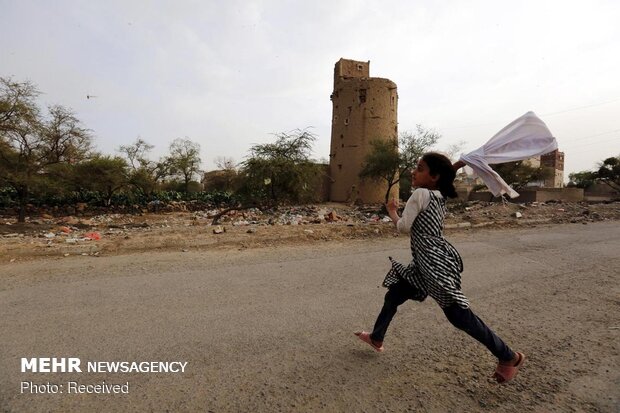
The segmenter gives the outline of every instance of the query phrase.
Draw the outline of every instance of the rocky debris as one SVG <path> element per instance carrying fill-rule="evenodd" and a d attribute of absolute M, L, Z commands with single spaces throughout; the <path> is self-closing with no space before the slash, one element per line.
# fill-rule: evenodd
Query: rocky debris
<path fill-rule="evenodd" d="M 461 222 L 459 223 L 451 224 L 447 224 L 445 225 L 445 229 L 465 228 L 473 227 L 471 226 L 473 225 L 469 222 Z"/>
<path fill-rule="evenodd" d="M 318 205 L 282 206 L 265 211 L 254 208 L 229 211 L 223 215 L 217 225 L 212 225 L 213 217 L 225 210 L 211 207 L 201 210 L 188 210 L 183 212 L 148 214 L 126 214 L 114 213 L 85 216 L 54 217 L 50 214 L 42 214 L 27 219 L 25 223 L 18 223 L 15 216 L 0 216 L 0 253 L 14 251 L 17 246 L 23 249 L 41 247 L 45 252 L 58 254 L 68 252 L 74 255 L 88 254 L 92 256 L 103 248 L 133 248 L 141 243 L 146 248 L 153 248 L 156 244 L 166 248 L 176 243 L 177 250 L 186 247 L 187 236 L 198 237 L 199 242 L 209 243 L 208 237 L 212 233 L 219 237 L 218 245 L 233 241 L 239 233 L 259 244 L 269 245 L 276 240 L 317 239 L 321 240 L 378 236 L 390 236 L 395 233 L 391 220 L 380 205 L 352 206 L 332 203 Z M 610 219 L 620 219 L 620 202 L 604 203 L 533 202 L 527 204 L 449 201 L 445 224 L 446 230 L 469 230 L 486 227 L 497 228 L 534 225 L 546 223 L 578 223 L 583 224 Z M 249 237 L 244 235 L 257 233 L 261 235 Z"/>
<path fill-rule="evenodd" d="M 492 221 L 500 221 L 510 217 L 529 219 L 536 219 L 542 217 L 553 217 L 554 222 L 569 222 L 573 217 L 578 216 L 591 220 L 605 219 L 607 215 L 616 216 L 620 207 L 620 202 L 604 204 L 541 202 L 522 204 L 485 202 L 481 201 L 463 202 L 448 202 L 447 223 L 470 222 L 474 224 Z M 388 223 L 392 220 L 382 210 L 381 205 L 367 205 L 352 207 L 341 204 L 326 204 L 322 205 L 283 206 L 264 211 L 254 208 L 230 211 L 221 217 L 219 225 L 247 226 L 260 225 L 290 225 L 368 223 Z M 173 214 L 166 213 L 139 215 L 113 213 L 84 217 L 71 216 L 56 218 L 48 214 L 42 214 L 36 219 L 27 219 L 27 224 L 42 226 L 39 232 L 48 233 L 55 231 L 59 228 L 64 232 L 69 233 L 86 229 L 103 228 L 124 230 L 168 228 L 181 225 L 192 226 L 211 225 L 211 220 L 225 208 L 209 208 L 209 209 Z M 0 234 L 4 233 L 5 237 L 22 231 L 11 231 L 8 227 L 18 225 L 14 216 L 0 217 Z"/>
<path fill-rule="evenodd" d="M 334 212 L 336 211 L 332 211 L 325 215 L 325 217 L 326 221 L 331 222 L 333 222 L 340 219 L 340 217 Z"/>

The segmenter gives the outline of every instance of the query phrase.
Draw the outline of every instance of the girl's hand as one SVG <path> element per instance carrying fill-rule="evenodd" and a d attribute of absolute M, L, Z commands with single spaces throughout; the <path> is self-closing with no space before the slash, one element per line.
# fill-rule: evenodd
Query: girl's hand
<path fill-rule="evenodd" d="M 457 171 L 461 168 L 465 166 L 466 166 L 465 162 L 459 160 L 453 164 L 453 168 L 456 172 Z"/>
<path fill-rule="evenodd" d="M 395 226 L 398 222 L 400 217 L 399 218 L 398 213 L 397 211 L 399 206 L 399 202 L 396 197 L 395 197 L 386 203 L 386 208 L 389 215 Z"/>
<path fill-rule="evenodd" d="M 399 205 L 399 203 L 395 197 L 394 197 L 386 204 L 386 209 L 389 211 L 397 212 Z"/>

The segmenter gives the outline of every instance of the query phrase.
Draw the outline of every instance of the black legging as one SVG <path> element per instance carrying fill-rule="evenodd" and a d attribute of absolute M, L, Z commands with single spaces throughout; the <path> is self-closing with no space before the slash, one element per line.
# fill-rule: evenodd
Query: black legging
<path fill-rule="evenodd" d="M 478 317 L 468 308 L 466 309 L 454 304 L 446 308 L 443 308 L 444 313 L 452 325 L 465 332 L 488 348 L 491 353 L 501 361 L 508 361 L 513 359 L 515 355 L 513 351 Z M 397 307 L 409 299 L 413 297 L 414 291 L 412 286 L 406 280 L 401 280 L 396 284 L 391 286 L 385 296 L 385 301 L 380 313 L 377 318 L 373 331 L 370 336 L 372 340 L 382 342 L 384 338 L 389 325 L 397 311 Z"/>

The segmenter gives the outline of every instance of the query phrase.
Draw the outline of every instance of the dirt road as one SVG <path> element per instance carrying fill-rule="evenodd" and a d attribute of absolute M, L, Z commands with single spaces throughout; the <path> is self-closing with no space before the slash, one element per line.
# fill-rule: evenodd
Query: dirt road
<path fill-rule="evenodd" d="M 352 331 L 372 326 L 385 292 L 379 285 L 388 267 L 388 254 L 405 261 L 409 255 L 407 237 L 335 242 L 314 245 L 223 251 L 145 253 L 107 257 L 70 257 L 0 265 L 0 411 L 165 411 L 262 412 L 285 411 L 369 412 L 386 411 L 456 412 L 486 411 L 525 412 L 575 411 L 610 412 L 620 410 L 620 221 L 589 223 L 449 234 L 449 238 L 461 252 L 465 262 L 464 289 L 479 316 L 516 349 L 529 355 L 526 365 L 514 382 L 502 387 L 487 381 L 496 363 L 486 349 L 450 326 L 434 302 L 406 303 L 398 313 L 385 341 L 386 352 L 377 354 L 355 339 Z M 183 373 L 87 373 L 87 361 L 188 362 Z M 83 373 L 21 373 L 21 357 L 80 357 Z M 129 384 L 129 394 L 68 394 L 69 381 L 81 384 Z M 63 394 L 21 394 L 22 383 L 62 385 Z"/>

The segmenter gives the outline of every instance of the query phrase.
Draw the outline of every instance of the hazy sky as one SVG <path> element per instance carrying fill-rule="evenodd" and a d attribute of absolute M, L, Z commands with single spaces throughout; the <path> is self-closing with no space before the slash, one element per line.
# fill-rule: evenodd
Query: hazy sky
<path fill-rule="evenodd" d="M 153 159 L 166 152 L 171 140 L 183 136 L 201 144 L 204 169 L 213 169 L 216 156 L 230 157 L 242 162 L 252 144 L 274 141 L 273 133 L 308 127 L 317 135 L 313 158 L 329 158 L 333 66 L 340 57 L 370 62 L 371 76 L 389 78 L 399 86 L 399 131 L 412 130 L 418 123 L 442 133 L 438 150 L 464 139 L 466 152 L 477 148 L 508 123 L 531 109 L 540 116 L 553 132 L 566 156 L 566 180 L 569 172 L 594 168 L 600 160 L 620 153 L 620 1 L 598 1 L 357 1 L 349 0 L 281 1 L 208 1 L 52 1 L 0 0 L 0 76 L 33 81 L 43 93 L 41 104 L 57 103 L 70 107 L 94 133 L 97 149 L 112 154 L 120 146 L 141 137 L 155 146 Z"/>

